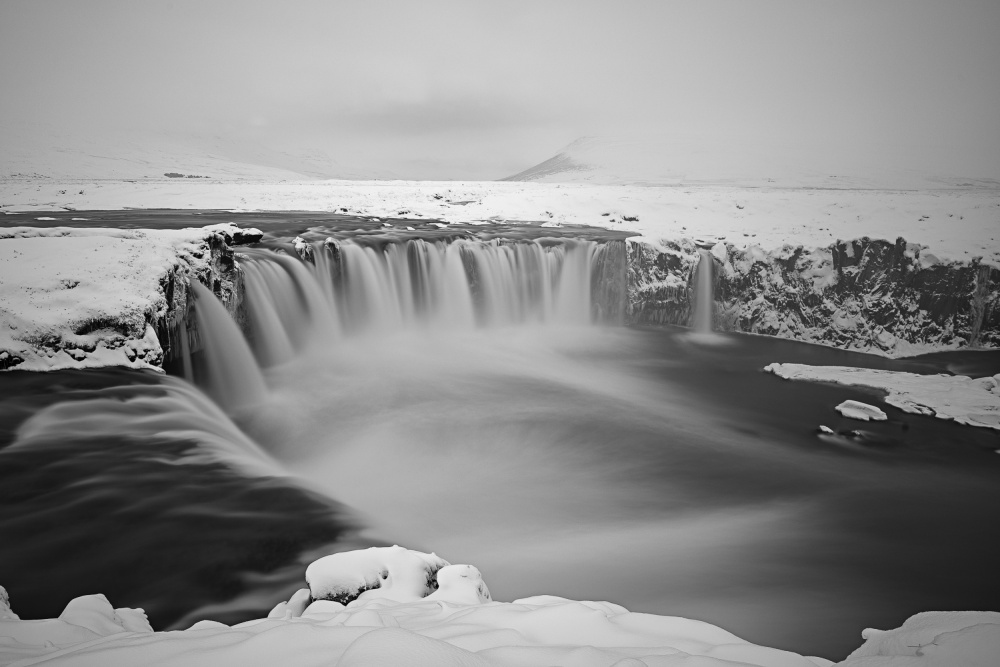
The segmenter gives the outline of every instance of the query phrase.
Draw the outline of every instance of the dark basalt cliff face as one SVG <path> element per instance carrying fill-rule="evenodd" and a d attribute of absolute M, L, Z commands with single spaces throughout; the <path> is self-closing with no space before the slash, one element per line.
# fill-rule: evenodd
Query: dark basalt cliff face
<path fill-rule="evenodd" d="M 161 286 L 168 305 L 164 316 L 157 321 L 157 336 L 163 350 L 163 365 L 183 363 L 184 357 L 200 350 L 202 346 L 198 329 L 198 318 L 192 316 L 194 301 L 190 289 L 190 280 L 196 280 L 213 291 L 242 330 L 247 331 L 249 327 L 243 273 L 239 268 L 232 247 L 257 242 L 263 236 L 255 230 L 237 230 L 233 235 L 221 231 L 209 237 L 206 243 L 210 256 L 205 266 L 193 271 L 180 264 L 161 279 Z"/>
<path fill-rule="evenodd" d="M 788 245 L 770 252 L 757 247 L 741 248 L 721 243 L 712 246 L 715 330 L 757 333 L 894 356 L 961 347 L 1000 348 L 1000 270 L 975 258 L 967 262 L 943 262 L 919 246 L 898 238 L 895 242 L 865 238 L 814 249 Z M 628 323 L 689 325 L 695 298 L 694 279 L 699 257 L 698 248 L 690 241 L 664 241 L 657 247 L 645 242 L 628 242 Z"/>

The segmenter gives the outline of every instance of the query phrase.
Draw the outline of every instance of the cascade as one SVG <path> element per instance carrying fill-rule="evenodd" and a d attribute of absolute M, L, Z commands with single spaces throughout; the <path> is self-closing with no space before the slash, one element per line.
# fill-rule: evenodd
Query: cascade
<path fill-rule="evenodd" d="M 713 257 L 707 250 L 699 250 L 700 258 L 696 273 L 695 303 L 692 328 L 696 333 L 703 334 L 713 333 L 714 300 L 713 287 Z"/>
<path fill-rule="evenodd" d="M 301 259 L 287 244 L 276 249 L 254 248 L 240 250 L 239 261 L 243 275 L 246 320 L 243 332 L 209 289 L 192 282 L 197 323 L 182 323 L 181 349 L 185 375 L 190 377 L 191 358 L 197 361 L 193 376 L 230 412 L 258 403 L 267 395 L 262 369 L 286 363 L 311 346 L 326 347 L 347 336 L 380 336 L 411 329 L 458 331 L 519 325 L 585 326 L 595 322 L 620 323 L 624 307 L 624 244 L 572 239 L 523 241 L 458 239 L 449 241 L 416 239 L 372 243 L 330 239 L 300 248 Z M 187 327 L 191 324 L 197 345 L 189 346 Z M 201 351 L 200 359 L 189 354 L 187 347 Z"/>
<path fill-rule="evenodd" d="M 141 442 L 160 440 L 196 441 L 199 445 L 182 455 L 181 460 L 196 463 L 211 459 L 233 466 L 247 474 L 272 477 L 284 474 L 267 453 L 248 437 L 221 411 L 216 402 L 186 382 L 169 376 L 158 379 L 155 384 L 130 384 L 78 391 L 76 399 L 56 403 L 40 410 L 18 427 L 16 440 L 8 446 L 7 451 L 50 446 L 80 438 L 82 433 L 92 438 L 108 439 L 129 437 Z"/>
<path fill-rule="evenodd" d="M 194 298 L 194 309 L 198 324 L 198 332 L 202 344 L 201 367 L 204 371 L 202 383 L 205 389 L 219 405 L 228 411 L 237 411 L 261 402 L 266 397 L 267 388 L 260 370 L 240 330 L 225 308 L 210 290 L 196 281 L 191 281 Z"/>

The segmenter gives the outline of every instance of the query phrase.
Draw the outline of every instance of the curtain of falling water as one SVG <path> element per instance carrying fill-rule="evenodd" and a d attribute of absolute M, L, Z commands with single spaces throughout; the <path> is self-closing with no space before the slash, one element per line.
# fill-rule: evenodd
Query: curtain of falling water
<path fill-rule="evenodd" d="M 202 385 L 227 410 L 239 410 L 263 399 L 266 391 L 260 369 L 285 363 L 310 344 L 330 344 L 345 335 L 378 335 L 416 327 L 456 331 L 523 324 L 584 325 L 591 323 L 596 313 L 617 312 L 620 308 L 594 303 L 591 286 L 604 264 L 604 250 L 591 240 L 567 240 L 557 243 L 456 240 L 450 243 L 412 240 L 376 246 L 364 245 L 350 241 L 314 244 L 309 261 L 261 248 L 242 251 L 249 347 L 225 309 L 205 287 L 193 284 L 202 354 Z"/>
<path fill-rule="evenodd" d="M 199 324 L 199 334 L 203 347 L 203 364 L 205 371 L 205 384 L 209 394 L 227 411 L 238 411 L 260 402 L 265 398 L 267 391 L 262 374 L 238 327 L 212 292 L 195 280 L 190 284 L 195 297 L 195 311 Z"/>
<path fill-rule="evenodd" d="M 696 333 L 704 334 L 711 333 L 713 329 L 714 299 L 713 290 L 713 262 L 712 255 L 704 250 L 700 250 L 700 259 L 697 271 L 694 317 L 693 328 Z"/>

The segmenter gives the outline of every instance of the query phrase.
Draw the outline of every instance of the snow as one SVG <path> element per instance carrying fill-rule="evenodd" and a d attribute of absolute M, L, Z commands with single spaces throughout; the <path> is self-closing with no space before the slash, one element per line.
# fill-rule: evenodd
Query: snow
<path fill-rule="evenodd" d="M 95 229 L 13 227 L 0 230 L 0 367 L 13 356 L 24 360 L 15 367 L 22 370 L 46 370 L 117 365 L 135 368 L 158 368 L 163 353 L 153 325 L 168 306 L 161 282 L 175 267 L 191 272 L 207 269 L 210 256 L 207 240 L 216 235 L 231 236 L 241 232 L 234 225 L 215 225 L 199 229 L 165 230 Z"/>
<path fill-rule="evenodd" d="M 0 615 L 0 665 L 19 664 L 33 664 L 40 658 L 56 657 L 83 647 L 103 644 L 102 639 L 124 636 L 148 635 L 153 632 L 142 609 L 114 608 L 102 594 L 80 596 L 70 601 L 57 619 L 19 620 L 16 615 L 12 617 Z"/>
<path fill-rule="evenodd" d="M 842 416 L 863 421 L 875 420 L 873 421 L 883 421 L 887 420 L 887 415 L 878 407 L 857 401 L 851 400 L 846 400 L 840 404 L 835 408 Z"/>
<path fill-rule="evenodd" d="M 316 561 L 307 570 L 311 586 L 324 589 L 370 583 L 371 577 L 389 573 L 386 585 L 371 589 L 345 605 L 329 600 L 313 600 L 305 588 L 277 606 L 268 617 L 231 626 L 205 620 L 182 632 L 152 632 L 140 610 L 114 609 L 100 594 L 74 599 L 58 619 L 36 621 L 0 620 L 0 666 L 145 664 L 170 665 L 280 664 L 291 667 L 334 664 L 376 666 L 387 665 L 428 666 L 573 665 L 582 667 L 696 664 L 702 667 L 760 666 L 765 667 L 816 667 L 830 662 L 751 644 L 718 627 L 695 620 L 630 612 L 613 603 L 580 601 L 544 595 L 507 602 L 491 601 L 477 569 L 469 565 L 449 565 L 437 556 L 394 547 L 335 554 Z M 429 595 L 425 585 L 434 569 L 439 588 Z"/>
<path fill-rule="evenodd" d="M 341 601 L 381 598 L 403 601 L 423 598 L 434 590 L 429 583 L 435 580 L 436 573 L 450 563 L 432 554 L 426 554 L 402 548 L 397 546 L 333 554 L 318 560 L 308 566 L 305 576 L 313 599 Z"/>
<path fill-rule="evenodd" d="M 964 376 L 943 374 L 933 375 L 840 366 L 813 366 L 800 364 L 772 363 L 763 369 L 787 380 L 808 380 L 868 388 L 886 393 L 885 402 L 909 413 L 929 415 L 963 424 L 1000 430 L 1000 375 L 975 379 Z"/>
<path fill-rule="evenodd" d="M 323 665 L 437 667 L 446 666 L 477 667 L 521 666 L 624 667 L 697 665 L 701 667 L 823 667 L 833 664 L 828 660 L 755 645 L 707 622 L 632 612 L 610 602 L 576 601 L 544 594 L 507 603 L 492 601 L 487 594 L 455 598 L 454 591 L 486 590 L 478 570 L 471 565 L 449 565 L 439 557 L 394 546 L 336 554 L 316 560 L 307 570 L 312 588 L 330 592 L 385 581 L 345 604 L 325 599 L 315 600 L 309 589 L 301 589 L 267 616 L 230 626 L 214 621 L 201 621 L 184 631 L 154 632 L 141 609 L 115 609 L 101 594 L 72 599 L 58 619 L 20 620 L 14 614 L 0 615 L 0 667 L 143 664 L 195 666 L 249 664 L 307 667 Z M 915 615 L 894 631 L 864 630 L 864 643 L 841 664 L 850 667 L 985 667 L 1000 654 L 1000 612 L 928 612 Z M 435 573 L 439 588 L 431 594 L 426 586 Z"/>
<path fill-rule="evenodd" d="M 8 593 L 4 587 L 0 586 L 0 620 L 18 620 L 19 617 L 11 610 L 10 606 Z"/>
<path fill-rule="evenodd" d="M 551 226 L 582 224 L 628 231 L 655 244 L 662 239 L 687 239 L 712 246 L 724 241 L 741 248 L 758 247 L 769 251 L 793 244 L 810 248 L 827 247 L 838 239 L 879 238 L 894 241 L 898 236 L 933 253 L 936 262 L 969 261 L 975 257 L 1000 267 L 1000 189 L 883 190 L 749 187 L 721 184 L 678 186 L 597 185 L 584 183 L 417 181 L 241 181 L 202 179 L 146 179 L 135 181 L 89 181 L 0 179 L 0 210 L 30 212 L 65 210 L 121 209 L 126 207 L 230 210 L 235 211 L 270 210 L 322 211 L 362 216 L 455 222 L 541 222 Z"/>
<path fill-rule="evenodd" d="M 840 664 L 846 667 L 995 667 L 1000 657 L 1000 612 L 987 612 L 966 611 L 962 612 L 924 612 L 907 619 L 900 628 L 886 631 L 866 629 L 862 634 L 866 642 Z"/>

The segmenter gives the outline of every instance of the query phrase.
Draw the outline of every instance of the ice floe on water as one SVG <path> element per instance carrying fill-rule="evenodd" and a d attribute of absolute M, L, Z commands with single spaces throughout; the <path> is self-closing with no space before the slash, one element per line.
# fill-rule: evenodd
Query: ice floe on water
<path fill-rule="evenodd" d="M 814 667 L 834 664 L 828 660 L 752 644 L 714 625 L 695 620 L 633 612 L 610 602 L 576 601 L 545 594 L 508 602 L 493 602 L 478 570 L 470 565 L 452 565 L 437 556 L 395 546 L 334 554 L 315 561 L 307 570 L 308 586 L 275 607 L 268 617 L 231 625 L 204 620 L 183 631 L 154 632 L 141 609 L 114 608 L 102 594 L 74 598 L 57 619 L 20 620 L 10 609 L 0 587 L 0 666 L 57 665 L 282 665 L 287 667 L 330 665 L 440 667 L 449 665 L 477 667 L 570 665 L 576 667 L 706 666 Z M 842 664 L 856 667 L 989 666 L 1000 652 L 1000 612 L 932 612 L 915 615 L 894 631 L 864 630 L 864 643 Z"/>
<path fill-rule="evenodd" d="M 884 421 L 888 419 L 886 413 L 879 408 L 862 402 L 851 400 L 847 400 L 839 404 L 835 408 L 842 416 L 863 421 Z"/>
<path fill-rule="evenodd" d="M 1000 430 L 1000 374 L 991 377 L 975 378 L 950 374 L 923 375 L 914 373 L 840 366 L 816 366 L 786 363 L 771 363 L 763 369 L 787 380 L 806 380 L 869 388 L 886 393 L 885 402 L 909 413 L 929 415 L 963 424 Z M 856 401 L 847 401 L 836 408 L 845 416 L 856 418 L 855 414 L 873 415 L 870 409 L 881 410 Z M 846 407 L 850 414 L 841 409 Z"/>

